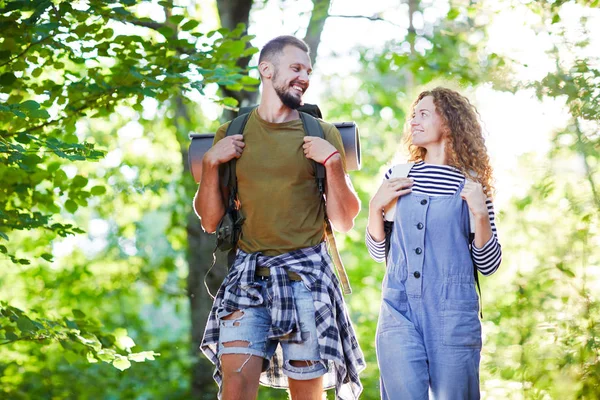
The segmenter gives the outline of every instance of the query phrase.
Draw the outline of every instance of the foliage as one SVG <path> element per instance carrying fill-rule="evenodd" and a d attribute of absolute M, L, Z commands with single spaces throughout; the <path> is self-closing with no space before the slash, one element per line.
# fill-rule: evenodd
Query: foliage
<path fill-rule="evenodd" d="M 114 294 L 118 287 L 100 288 L 88 263 L 82 259 L 73 268 L 47 264 L 57 260 L 51 244 L 85 232 L 73 220 L 87 208 L 99 206 L 99 196 L 107 200 L 112 193 L 132 190 L 126 180 L 119 188 L 117 174 L 112 174 L 112 182 L 101 178 L 105 171 L 94 173 L 87 162 L 101 160 L 113 146 L 110 130 L 95 136 L 96 127 L 110 127 L 123 107 L 139 112 L 150 98 L 164 103 L 175 94 L 195 92 L 206 96 L 205 88 L 212 83 L 235 90 L 254 90 L 257 81 L 244 75 L 235 63 L 238 57 L 252 54 L 256 49 L 244 46 L 251 37 L 242 35 L 243 25 L 231 32 L 223 29 L 204 33 L 197 30 L 199 23 L 183 8 L 165 9 L 167 19 L 163 22 L 136 16 L 139 1 L 91 1 L 84 3 L 36 0 L 0 2 L 0 160 L 0 243 L 0 258 L 4 267 L 13 262 L 13 276 L 4 268 L 3 296 L 12 296 L 12 301 L 25 305 L 26 312 L 5 302 L 0 309 L 0 336 L 6 345 L 17 348 L 16 342 L 28 342 L 55 349 L 53 342 L 60 343 L 69 361 L 76 355 L 90 362 L 105 361 L 122 370 L 130 367 L 132 361 L 153 360 L 158 353 L 151 351 L 131 352 L 134 342 L 120 326 L 102 315 L 103 327 L 97 311 L 91 313 L 80 296 L 53 296 L 48 294 L 55 286 L 53 269 L 59 270 L 65 280 L 77 285 L 93 299 L 100 294 Z M 40 288 L 46 302 L 6 290 L 11 279 L 31 281 L 32 276 L 45 276 Z M 148 271 L 142 276 L 153 285 L 162 280 Z M 218 103 L 235 107 L 235 100 L 213 98 Z M 152 182 L 158 193 L 161 179 Z M 118 210 L 113 203 L 106 215 Z"/>
<path fill-rule="evenodd" d="M 240 38 L 243 26 L 231 33 L 221 30 L 205 34 L 193 30 L 199 23 L 180 14 L 170 16 L 167 23 L 158 23 L 148 18 L 138 18 L 130 9 L 137 1 L 128 1 L 121 4 L 105 1 L 90 1 L 87 7 L 78 10 L 69 2 L 40 1 L 10 2 L 2 8 L 1 29 L 4 39 L 0 45 L 0 81 L 3 102 L 0 106 L 2 139 L 0 146 L 3 161 L 0 171 L 4 184 L 1 198 L 2 238 L 7 241 L 10 230 L 46 229 L 62 237 L 83 232 L 69 224 L 51 223 L 52 217 L 63 209 L 72 214 L 81 206 L 85 207 L 91 197 L 105 194 L 106 188 L 92 183 L 84 176 L 68 177 L 60 163 L 66 161 L 97 160 L 105 153 L 83 138 L 75 123 L 82 118 L 108 118 L 120 103 L 142 111 L 142 101 L 148 97 L 163 101 L 179 91 L 197 90 L 202 94 L 206 85 L 214 83 L 239 90 L 254 85 L 256 81 L 241 74 L 235 63 L 237 57 L 253 53 L 256 49 L 244 50 L 249 36 Z M 153 30 L 149 40 L 137 34 L 120 34 L 129 24 Z M 10 249 L 4 245 L 0 250 L 17 263 L 27 264 L 30 260 L 15 257 Z M 52 256 L 41 248 L 36 255 L 49 260 Z M 222 99 L 225 104 L 234 105 L 231 99 Z M 217 33 L 221 38 L 210 40 Z"/>

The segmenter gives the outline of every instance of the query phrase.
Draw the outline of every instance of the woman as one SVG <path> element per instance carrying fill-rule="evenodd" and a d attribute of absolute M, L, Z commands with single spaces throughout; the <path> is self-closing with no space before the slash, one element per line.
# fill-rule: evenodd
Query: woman
<path fill-rule="evenodd" d="M 413 104 L 407 141 L 412 167 L 406 177 L 390 178 L 391 169 L 370 202 L 366 242 L 371 255 L 378 263 L 385 259 L 385 237 L 383 212 L 391 204 L 396 204 L 393 228 L 389 241 L 388 269 L 383 282 L 383 298 L 376 339 L 378 361 L 381 374 L 381 394 L 383 399 L 428 399 L 430 391 L 434 399 L 479 399 L 479 367 L 481 344 L 481 326 L 478 314 L 479 304 L 475 286 L 474 267 L 486 276 L 496 271 L 501 261 L 501 248 L 496 236 L 493 206 L 490 198 L 492 173 L 476 110 L 464 96 L 443 87 L 421 93 Z M 474 226 L 474 239 L 470 239 L 470 221 Z"/>

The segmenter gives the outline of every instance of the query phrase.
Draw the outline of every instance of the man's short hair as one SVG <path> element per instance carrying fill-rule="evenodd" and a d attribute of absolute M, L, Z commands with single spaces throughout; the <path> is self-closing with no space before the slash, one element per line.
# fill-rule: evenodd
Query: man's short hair
<path fill-rule="evenodd" d="M 310 51 L 309 46 L 302 40 L 290 35 L 283 35 L 275 38 L 266 43 L 262 49 L 259 56 L 259 64 L 263 61 L 269 61 L 274 62 L 276 57 L 281 54 L 286 46 L 294 46 L 307 53 Z"/>

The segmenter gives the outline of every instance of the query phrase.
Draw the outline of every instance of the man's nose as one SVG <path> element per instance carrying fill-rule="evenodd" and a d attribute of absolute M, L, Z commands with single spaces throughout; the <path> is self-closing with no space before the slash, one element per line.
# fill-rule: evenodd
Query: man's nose
<path fill-rule="evenodd" d="M 304 83 L 308 83 L 310 78 L 308 72 L 303 70 L 299 72 L 299 80 Z"/>

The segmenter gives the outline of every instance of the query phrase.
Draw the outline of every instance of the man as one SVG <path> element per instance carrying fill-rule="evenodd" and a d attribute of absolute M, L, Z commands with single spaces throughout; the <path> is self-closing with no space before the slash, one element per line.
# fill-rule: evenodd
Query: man
<path fill-rule="evenodd" d="M 326 139 L 306 136 L 297 110 L 308 87 L 312 68 L 307 44 L 292 36 L 280 36 L 267 43 L 260 53 L 258 68 L 263 86 L 261 102 L 250 114 L 243 135 L 225 136 L 228 124 L 221 126 L 216 133 L 213 147 L 204 155 L 201 183 L 193 204 L 207 232 L 214 232 L 225 212 L 225 188 L 219 184 L 218 166 L 235 158 L 241 211 L 245 218 L 235 261 L 216 296 L 201 347 L 206 356 L 216 365 L 215 376 L 223 400 L 257 398 L 259 383 L 280 388 L 289 388 L 292 399 L 321 399 L 324 389 L 335 387 L 339 399 L 357 399 L 362 389 L 358 375 L 365 365 L 324 242 L 324 211 L 337 230 L 344 232 L 351 228 L 361 206 L 345 172 L 344 150 L 339 131 L 333 125 L 320 121 Z M 314 162 L 324 164 L 326 172 L 325 206 L 316 184 Z"/>

